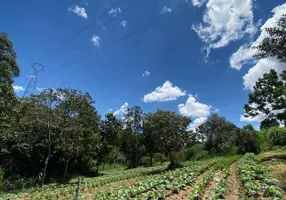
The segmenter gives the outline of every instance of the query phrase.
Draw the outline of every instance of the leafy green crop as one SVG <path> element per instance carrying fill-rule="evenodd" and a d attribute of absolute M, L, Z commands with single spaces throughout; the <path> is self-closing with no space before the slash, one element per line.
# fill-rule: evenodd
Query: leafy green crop
<path fill-rule="evenodd" d="M 251 198 L 257 198 L 261 192 L 266 197 L 271 197 L 277 199 L 281 199 L 282 195 L 281 190 L 277 187 L 275 185 L 278 181 L 268 175 L 268 170 L 262 165 L 258 163 L 255 159 L 255 155 L 253 153 L 249 153 L 240 159 L 240 160 L 238 164 L 238 169 L 240 176 L 240 178 L 242 182 L 244 187 L 247 191 L 247 196 Z"/>

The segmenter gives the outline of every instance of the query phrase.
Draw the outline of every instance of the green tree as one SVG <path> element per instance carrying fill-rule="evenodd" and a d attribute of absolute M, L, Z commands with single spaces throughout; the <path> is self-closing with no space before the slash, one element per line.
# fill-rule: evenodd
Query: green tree
<path fill-rule="evenodd" d="M 10 120 L 14 108 L 17 101 L 16 97 L 13 90 L 12 84 L 14 80 L 13 81 L 14 78 L 19 76 L 20 72 L 20 70 L 16 61 L 16 53 L 14 49 L 13 50 L 13 45 L 11 41 L 9 39 L 7 34 L 2 32 L 1 34 L 0 32 L 0 128 L 1 132 L 5 130 L 4 129 L 8 124 Z"/>
<path fill-rule="evenodd" d="M 107 156 L 112 150 L 112 149 L 115 145 L 118 139 L 120 130 L 122 129 L 122 125 L 120 120 L 116 119 L 116 117 L 112 114 L 114 113 L 107 113 L 106 115 L 106 119 L 101 123 L 100 132 L 100 144 L 98 145 L 97 154 L 97 162 L 96 167 L 97 165 L 96 171 L 98 174 L 99 166 L 99 165 L 103 163 L 104 160 Z"/>
<path fill-rule="evenodd" d="M 178 115 L 174 112 L 158 110 L 152 114 L 148 114 L 146 117 L 146 121 L 145 126 L 147 126 L 150 131 L 152 131 L 153 135 L 157 135 L 157 140 L 156 145 L 159 147 L 160 151 L 168 155 L 170 159 L 170 166 L 175 166 L 174 152 L 181 150 L 186 146 L 186 140 L 188 140 L 189 135 L 187 131 L 187 127 L 191 121 L 189 118 Z"/>
<path fill-rule="evenodd" d="M 143 130 L 143 126 L 144 116 L 143 112 L 139 106 L 135 106 L 131 108 L 128 108 L 126 114 L 125 112 L 123 124 L 126 127 L 121 136 L 121 143 L 122 149 L 124 152 L 129 163 L 129 168 L 135 168 L 139 165 L 138 164 L 142 150 L 140 147 L 141 147 L 140 135 L 142 134 Z"/>
<path fill-rule="evenodd" d="M 245 112 L 245 117 L 254 117 L 258 115 L 264 115 L 265 117 L 264 122 L 263 120 L 262 127 L 265 128 L 270 127 L 277 124 L 276 121 L 278 120 L 282 123 L 286 125 L 286 103 L 285 99 L 286 89 L 286 83 L 283 83 L 283 80 L 280 79 L 275 70 L 270 70 L 270 72 L 263 75 L 263 77 L 258 79 L 254 87 L 254 91 L 249 94 L 249 102 L 244 107 Z"/>
<path fill-rule="evenodd" d="M 213 113 L 215 114 L 210 115 L 207 120 L 206 122 L 199 126 L 198 130 L 205 136 L 206 149 L 210 152 L 214 154 L 222 154 L 222 147 L 226 149 L 226 143 L 228 143 L 227 146 L 234 143 L 235 135 L 236 132 L 238 128 L 233 124 L 225 119 L 225 118 L 218 115 L 219 114 Z"/>
<path fill-rule="evenodd" d="M 286 62 L 286 51 L 285 47 L 286 43 L 286 15 L 284 14 L 279 20 L 276 27 L 270 27 L 265 29 L 269 36 L 263 39 L 263 40 L 258 46 L 254 47 L 259 50 L 259 53 L 254 56 L 258 59 L 261 59 L 269 57 L 276 57 L 278 58 L 280 62 Z"/>
<path fill-rule="evenodd" d="M 13 44 L 9 39 L 7 34 L 2 32 L 1 34 L 0 32 L 0 82 L 3 83 L 7 83 L 12 84 L 13 82 L 13 78 L 18 77 L 20 73 L 20 70 L 16 61 L 16 53 L 14 49 L 13 48 Z"/>
<path fill-rule="evenodd" d="M 64 89 L 57 89 L 57 93 L 61 100 L 60 104 L 55 108 L 59 116 L 60 124 L 60 136 L 57 144 L 56 145 L 56 149 L 62 153 L 60 159 L 64 161 L 65 165 L 65 168 L 62 181 L 65 182 L 67 172 L 69 163 L 71 159 L 76 160 L 80 154 L 83 154 L 84 148 L 83 144 L 84 136 L 84 131 L 90 129 L 92 130 L 90 134 L 93 134 L 93 131 L 98 133 L 97 128 L 99 121 L 99 117 L 92 104 L 94 103 L 91 97 L 88 93 L 83 93 L 80 91 L 73 89 L 66 88 Z M 89 121 L 92 122 L 83 126 L 82 124 L 87 122 Z"/>
<path fill-rule="evenodd" d="M 236 153 L 244 154 L 248 152 L 259 153 L 259 148 L 257 134 L 256 130 L 254 129 L 252 125 L 248 124 L 241 129 L 238 129 L 236 132 L 235 139 L 235 143 L 238 148 L 238 152 Z"/>
<path fill-rule="evenodd" d="M 256 87 L 254 92 L 249 98 L 249 102 L 257 103 L 257 107 L 252 105 L 246 105 L 245 108 L 246 112 L 246 116 L 257 116 L 259 111 L 266 115 L 266 120 L 262 123 L 261 128 L 268 128 L 277 125 L 277 119 L 286 126 L 286 103 L 285 99 L 286 89 L 286 69 L 282 72 L 280 81 L 277 73 L 272 70 L 271 69 L 270 73 L 266 74 L 256 83 Z M 275 57 L 281 62 L 286 63 L 286 48 L 285 50 L 286 42 L 286 16 L 285 14 L 278 20 L 277 26 L 264 29 L 268 33 L 268 37 L 264 38 L 260 44 L 254 48 L 260 50 L 254 57 L 258 59 L 261 59 L 269 57 Z M 269 107 L 265 109 L 265 104 L 269 104 L 275 112 L 269 115 L 270 110 Z M 265 101 L 264 103 L 261 101 Z"/>
<path fill-rule="evenodd" d="M 152 160 L 154 153 L 158 152 L 158 143 L 159 139 L 158 136 L 159 136 L 154 130 L 153 124 L 151 123 L 153 122 L 148 119 L 152 118 L 152 114 L 151 113 L 147 113 L 145 117 L 145 122 L 143 126 L 142 143 L 144 145 L 146 154 L 149 156 L 149 165 L 152 166 L 153 164 Z"/>

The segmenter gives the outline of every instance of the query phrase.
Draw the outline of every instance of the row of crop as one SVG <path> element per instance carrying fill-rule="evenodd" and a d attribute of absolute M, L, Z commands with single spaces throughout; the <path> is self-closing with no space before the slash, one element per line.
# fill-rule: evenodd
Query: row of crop
<path fill-rule="evenodd" d="M 211 196 L 207 199 L 210 200 L 218 200 L 223 199 L 225 194 L 226 188 L 226 182 L 228 177 L 230 173 L 230 171 L 229 167 L 226 167 L 222 172 L 222 176 L 218 179 L 217 179 L 215 184 L 214 189 L 211 193 Z"/>
<path fill-rule="evenodd" d="M 56 199 L 60 197 L 64 197 L 69 198 L 70 196 L 74 196 L 75 191 L 76 187 L 76 183 L 77 182 L 73 181 L 69 184 L 59 185 L 54 184 L 52 185 L 47 185 L 42 188 L 32 188 L 25 191 L 20 191 L 20 192 L 4 194 L 0 196 L 0 199 L 15 199 L 19 198 L 38 199 Z M 108 184 L 117 181 L 125 180 L 133 178 L 146 176 L 148 175 L 157 174 L 162 172 L 166 169 L 166 165 L 159 165 L 161 166 L 156 166 L 145 168 L 134 169 L 121 171 L 123 173 L 115 172 L 111 173 L 107 176 L 103 176 L 99 177 L 83 179 L 81 182 L 80 191 L 86 190 L 90 190 L 90 189 Z"/>
<path fill-rule="evenodd" d="M 105 193 L 95 196 L 95 199 L 137 199 L 135 200 L 144 199 L 155 199 L 164 198 L 172 193 L 176 193 L 184 187 L 194 182 L 200 174 L 210 168 L 210 166 L 214 166 L 213 169 L 223 168 L 226 166 L 228 166 L 239 158 L 239 156 L 234 156 L 227 158 L 217 158 L 210 161 L 206 161 L 197 163 L 195 165 L 179 169 L 173 171 L 169 171 L 159 175 L 152 177 L 152 179 L 146 180 L 141 182 L 137 185 L 121 190 L 113 192 Z M 206 176 L 204 180 L 208 180 Z"/>
<path fill-rule="evenodd" d="M 275 179 L 269 176 L 268 171 L 265 167 L 256 160 L 255 161 L 255 156 L 253 153 L 249 153 L 240 159 L 240 160 L 238 164 L 238 173 L 239 171 L 241 181 L 247 193 L 246 195 L 250 198 L 258 198 L 261 194 L 266 197 L 271 197 L 276 199 L 280 199 L 282 198 L 282 194 L 281 189 L 276 186 L 276 185 L 278 181 Z"/>
<path fill-rule="evenodd" d="M 203 177 L 201 181 L 196 185 L 194 187 L 190 192 L 189 199 L 192 200 L 200 199 L 201 197 L 204 193 L 208 184 L 210 179 L 214 177 L 214 172 L 217 170 L 222 170 L 221 174 L 223 174 L 216 180 L 214 189 L 211 193 L 212 196 L 207 199 L 211 199 L 215 200 L 219 199 L 223 199 L 224 193 L 225 195 L 225 190 L 226 180 L 229 174 L 229 166 L 234 162 L 240 158 L 240 156 L 233 156 L 231 157 L 225 158 L 220 160 L 220 162 L 216 163 L 211 170 L 206 173 Z"/>
<path fill-rule="evenodd" d="M 190 167 L 186 167 L 163 173 L 162 174 L 153 176 L 152 178 L 141 182 L 137 185 L 121 190 L 98 195 L 94 198 L 99 200 L 108 199 L 137 199 L 135 200 L 144 199 L 154 199 L 163 198 L 167 196 L 169 191 L 177 191 L 181 188 L 192 182 L 204 171 L 216 161 L 208 161 L 206 162 L 202 162 Z"/>

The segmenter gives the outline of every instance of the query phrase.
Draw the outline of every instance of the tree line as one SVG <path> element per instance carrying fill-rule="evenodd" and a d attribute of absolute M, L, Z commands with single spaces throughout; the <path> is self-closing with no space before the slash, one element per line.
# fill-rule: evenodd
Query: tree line
<path fill-rule="evenodd" d="M 257 153 L 271 148 L 276 145 L 286 145 L 286 129 L 277 127 L 286 124 L 286 70 L 279 74 L 273 69 L 257 81 L 253 92 L 249 94 L 249 103 L 245 105 L 246 117 L 254 117 L 263 113 L 265 117 L 261 124 L 261 131 L 257 131 L 250 125 L 240 128 L 216 113 L 211 114 L 206 121 L 194 131 L 188 129 L 191 119 L 170 111 L 158 110 L 153 113 L 144 113 L 139 106 L 128 108 L 122 120 L 117 118 L 111 113 L 107 113 L 104 118 L 99 115 L 95 106 L 95 102 L 89 94 L 72 88 L 44 89 L 38 94 L 34 94 L 22 99 L 16 96 L 12 86 L 14 79 L 20 75 L 20 69 L 16 61 L 16 53 L 6 33 L 0 33 L 0 171 L 0 189 L 5 190 L 37 184 L 42 187 L 46 182 L 59 181 L 64 183 L 71 177 L 81 175 L 87 176 L 100 174 L 100 167 L 104 163 L 119 164 L 124 165 L 128 168 L 135 168 L 141 165 L 152 165 L 157 162 L 170 161 L 170 168 L 177 165 L 179 161 L 201 158 L 212 155 L 243 154 L 247 152 Z M 275 55 L 283 63 L 286 59 L 285 48 L 286 28 L 284 15 L 279 22 L 277 27 L 268 29 L 269 38 L 264 39 L 258 47 L 261 53 L 255 56 L 259 59 Z"/>

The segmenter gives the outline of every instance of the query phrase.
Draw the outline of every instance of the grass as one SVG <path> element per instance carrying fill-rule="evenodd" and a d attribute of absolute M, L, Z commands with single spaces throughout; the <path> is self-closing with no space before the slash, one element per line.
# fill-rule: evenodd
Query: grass
<path fill-rule="evenodd" d="M 280 148 L 273 151 L 264 153 L 265 154 L 260 155 L 260 157 L 273 157 L 273 159 L 262 162 L 265 167 L 271 171 L 269 172 L 271 175 L 272 176 L 278 180 L 279 180 L 279 187 L 281 187 L 284 191 L 284 195 L 286 195 L 286 160 L 284 159 L 278 159 L 274 157 L 277 156 L 286 155 L 286 146 L 281 148 Z"/>

